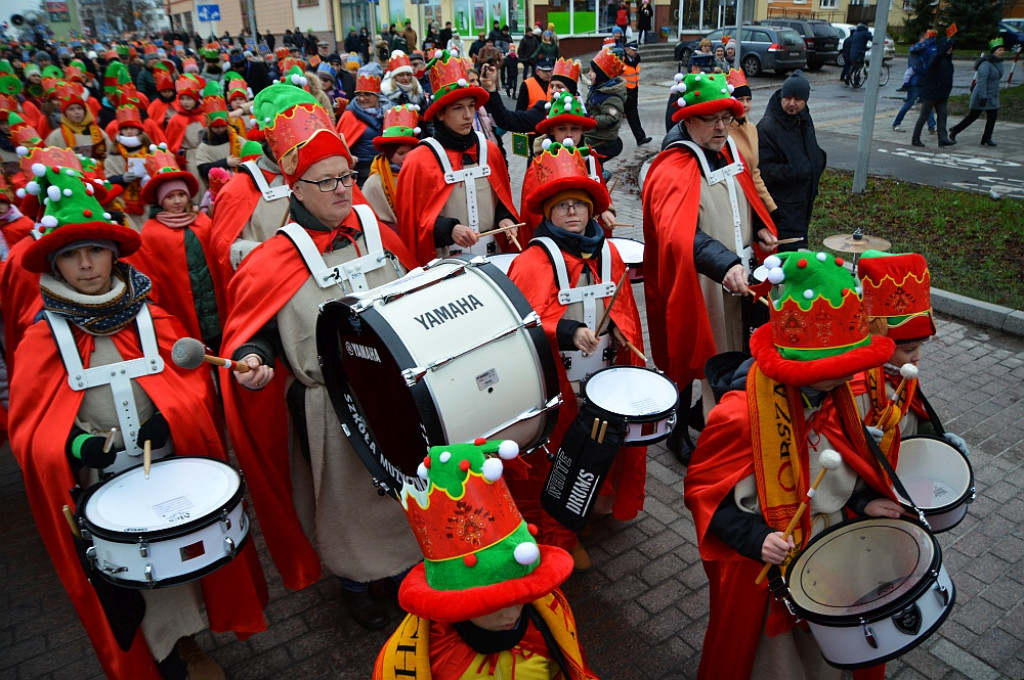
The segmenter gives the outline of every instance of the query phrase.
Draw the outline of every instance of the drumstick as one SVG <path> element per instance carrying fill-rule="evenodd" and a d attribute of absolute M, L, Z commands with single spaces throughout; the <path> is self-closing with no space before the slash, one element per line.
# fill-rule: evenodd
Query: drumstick
<path fill-rule="evenodd" d="M 600 418 L 595 418 L 593 424 L 591 434 L 591 439 L 596 440 L 599 426 L 600 422 Z"/>
<path fill-rule="evenodd" d="M 614 189 L 617 184 L 618 180 L 618 177 L 615 177 L 612 182 L 610 186 L 608 188 L 608 193 L 610 194 Z"/>
<path fill-rule="evenodd" d="M 81 539 L 81 533 L 77 523 L 74 519 L 69 507 L 66 503 L 62 509 L 63 514 L 70 527 L 72 533 L 76 539 Z"/>
<path fill-rule="evenodd" d="M 618 227 L 631 228 L 636 226 L 634 224 L 620 223 L 616 222 L 609 225 L 608 224 L 609 228 L 614 228 Z"/>
<path fill-rule="evenodd" d="M 149 480 L 152 458 L 151 441 L 147 439 L 144 443 L 144 461 L 143 459 L 144 475 L 145 479 Z"/>
<path fill-rule="evenodd" d="M 478 236 L 481 237 L 498 233 L 503 232 L 525 226 L 525 223 L 520 223 L 516 224 L 503 227 L 497 228 L 487 231 L 478 233 Z"/>
<path fill-rule="evenodd" d="M 108 453 L 112 447 L 115 435 L 117 431 L 117 426 L 111 428 L 107 435 L 102 449 L 103 453 Z"/>
<path fill-rule="evenodd" d="M 803 241 L 805 239 L 802 237 L 794 237 L 792 238 L 779 239 L 776 241 L 776 245 L 782 245 L 795 243 Z"/>
<path fill-rule="evenodd" d="M 608 421 L 606 420 L 602 422 L 599 434 L 597 440 L 597 444 L 602 444 L 606 434 L 608 425 Z"/>
<path fill-rule="evenodd" d="M 509 237 L 512 242 L 521 253 L 523 249 L 515 235 L 509 234 Z"/>
<path fill-rule="evenodd" d="M 599 336 L 606 320 L 609 318 L 611 309 L 617 298 L 628 276 L 629 271 L 628 267 L 623 273 L 611 297 L 609 302 L 604 311 L 595 331 L 595 336 Z"/>
<path fill-rule="evenodd" d="M 632 351 L 635 355 L 645 363 L 647 360 L 645 355 L 635 346 L 629 341 L 624 339 L 627 348 Z"/>
<path fill-rule="evenodd" d="M 841 463 L 841 456 L 835 451 L 831 449 L 825 449 L 819 456 L 821 468 L 809 489 L 783 533 L 783 540 L 788 541 L 793 531 L 800 520 L 802 515 L 808 506 L 824 476 L 827 471 L 837 469 Z M 766 562 L 755 581 L 755 585 L 761 585 L 772 565 Z"/>
<path fill-rule="evenodd" d="M 240 373 L 246 373 L 253 369 L 247 364 L 211 355 L 205 353 L 205 347 L 202 342 L 190 337 L 184 337 L 177 340 L 172 347 L 171 357 L 173 362 L 180 367 L 188 369 L 193 369 L 198 367 L 204 362 L 217 366 L 221 366 Z"/>

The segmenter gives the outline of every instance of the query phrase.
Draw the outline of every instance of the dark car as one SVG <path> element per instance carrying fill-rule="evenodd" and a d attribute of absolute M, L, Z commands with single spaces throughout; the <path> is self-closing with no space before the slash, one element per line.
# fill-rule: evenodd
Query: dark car
<path fill-rule="evenodd" d="M 804 41 L 798 33 L 790 28 L 765 25 L 744 25 L 740 48 L 742 68 L 748 77 L 753 77 L 768 69 L 780 73 L 806 68 L 807 64 L 807 51 Z M 675 50 L 675 56 L 681 71 L 689 67 L 691 56 L 698 47 L 701 39 L 677 43 Z M 708 33 L 704 37 L 716 45 L 722 44 L 723 35 L 736 35 L 736 27 L 726 27 Z"/>
<path fill-rule="evenodd" d="M 774 18 L 765 22 L 777 26 L 785 26 L 793 29 L 803 37 L 807 48 L 807 70 L 819 70 L 824 64 L 834 62 L 839 54 L 839 34 L 829 22 L 823 20 L 803 19 L 790 19 Z"/>
<path fill-rule="evenodd" d="M 1018 44 L 1024 44 L 1024 19 L 1005 19 L 998 26 L 1000 35 L 1004 40 L 1004 45 L 1008 51 Z"/>

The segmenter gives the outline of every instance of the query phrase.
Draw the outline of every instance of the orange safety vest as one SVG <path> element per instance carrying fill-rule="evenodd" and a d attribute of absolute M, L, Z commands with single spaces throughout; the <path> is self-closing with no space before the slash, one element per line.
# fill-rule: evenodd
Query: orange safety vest
<path fill-rule="evenodd" d="M 625 81 L 627 89 L 636 89 L 638 86 L 640 67 L 639 63 L 636 67 L 627 64 L 624 69 L 622 76 Z"/>
<path fill-rule="evenodd" d="M 546 101 L 547 99 L 546 87 L 541 85 L 539 81 L 534 76 L 525 81 L 529 98 L 527 108 L 530 108 L 539 101 Z"/>

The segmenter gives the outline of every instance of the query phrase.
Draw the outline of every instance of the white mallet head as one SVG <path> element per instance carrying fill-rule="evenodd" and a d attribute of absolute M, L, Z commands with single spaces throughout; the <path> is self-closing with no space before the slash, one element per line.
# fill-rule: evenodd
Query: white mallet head
<path fill-rule="evenodd" d="M 900 373 L 903 378 L 910 380 L 917 378 L 918 374 L 918 367 L 911 363 L 905 363 L 900 369 Z"/>
<path fill-rule="evenodd" d="M 199 367 L 203 362 L 205 354 L 205 345 L 200 341 L 190 337 L 183 337 L 176 341 L 172 348 L 171 357 L 173 362 L 180 367 L 187 369 L 194 369 Z"/>
<path fill-rule="evenodd" d="M 838 469 L 841 464 L 842 459 L 839 453 L 832 449 L 826 449 L 819 454 L 819 461 L 822 467 L 830 471 Z"/>

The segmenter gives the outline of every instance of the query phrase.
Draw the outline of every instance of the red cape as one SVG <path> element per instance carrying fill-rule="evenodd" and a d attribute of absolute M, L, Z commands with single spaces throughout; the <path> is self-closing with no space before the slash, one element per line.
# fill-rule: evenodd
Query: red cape
<path fill-rule="evenodd" d="M 166 124 L 167 111 L 171 107 L 171 103 L 166 102 L 158 97 L 152 100 L 147 108 L 147 114 L 149 119 L 153 121 L 163 130 Z"/>
<path fill-rule="evenodd" d="M 454 187 L 444 182 L 441 167 L 431 147 L 421 143 L 408 153 L 398 176 L 396 192 L 396 216 L 403 241 L 416 258 L 418 264 L 424 264 L 436 258 L 436 247 L 434 241 L 434 224 Z M 487 178 L 499 201 L 515 214 L 515 206 L 512 199 L 507 167 L 498 147 L 493 142 L 487 141 L 488 162 L 493 171 Z M 463 169 L 462 153 L 446 149 L 449 160 L 454 170 Z M 485 219 L 481 228 L 485 231 L 490 228 Z M 516 252 L 514 248 L 510 250 L 503 246 L 504 252 Z M 470 155 L 475 155 L 477 150 L 475 146 Z M 519 242 L 525 246 L 525 241 L 520 238 Z"/>
<path fill-rule="evenodd" d="M 288 418 L 284 395 L 287 370 L 278 361 L 274 380 L 261 391 L 247 391 L 227 372 L 223 372 L 221 384 L 229 435 L 239 462 L 243 469 L 268 549 L 287 587 L 295 591 L 318 582 L 321 572 L 319 557 L 305 536 L 292 501 L 292 486 L 288 452 Z M 228 316 L 223 322 L 222 354 L 229 357 L 274 317 L 311 275 L 289 237 L 279 234 L 268 240 L 245 259 L 228 286 Z M 416 266 L 395 233 L 386 227 L 380 229 L 384 249 L 396 255 L 407 269 Z M 308 231 L 321 253 L 325 251 L 332 237 L 332 233 Z M 358 230 L 359 223 L 353 210 L 342 224 Z"/>
<path fill-rule="evenodd" d="M 238 239 L 245 225 L 256 210 L 262 197 L 261 193 L 252 179 L 244 170 L 233 175 L 217 194 L 213 220 L 210 232 L 211 249 L 208 256 L 211 269 L 216 268 L 218 272 L 214 283 L 219 286 L 218 299 L 226 297 L 226 288 L 234 273 L 230 260 L 230 249 L 233 242 Z M 269 171 L 261 169 L 267 183 L 272 182 L 277 175 Z"/>
<path fill-rule="evenodd" d="M 693 257 L 693 242 L 696 231 L 700 196 L 700 166 L 692 153 L 686 148 L 670 148 L 657 156 L 646 177 L 642 195 L 645 250 L 644 255 L 644 282 L 651 348 L 655 364 L 680 386 L 685 387 L 696 378 L 702 378 L 705 363 L 716 351 Z M 746 166 L 737 179 L 750 205 L 774 234 L 776 229 L 754 186 L 750 170 Z M 761 259 L 767 254 L 755 249 Z"/>
<path fill-rule="evenodd" d="M 165 135 L 169 150 L 174 153 L 178 152 L 182 145 L 187 127 L 193 123 L 198 123 L 203 124 L 205 121 L 201 106 L 191 111 L 199 111 L 193 115 L 188 115 L 175 106 L 176 113 L 168 122 L 165 129 Z"/>
<path fill-rule="evenodd" d="M 2 308 L 4 327 L 4 347 L 8 376 L 13 375 L 15 351 L 24 334 L 34 321 L 35 317 L 42 309 L 39 284 L 40 275 L 28 271 L 21 264 L 25 252 L 34 240 L 28 237 L 12 247 L 0 275 L 0 304 Z"/>
<path fill-rule="evenodd" d="M 34 222 L 27 217 L 23 216 L 0 227 L 0 231 L 9 249 L 12 248 L 23 239 L 29 236 L 34 226 Z"/>
<path fill-rule="evenodd" d="M 127 680 L 161 679 L 143 635 L 138 634 L 127 654 L 118 648 L 99 602 L 80 565 L 70 531 L 61 511 L 63 505 L 75 506 L 69 491 L 76 483 L 65 455 L 65 443 L 85 392 L 73 392 L 48 324 L 42 321 L 30 328 L 20 351 L 11 389 L 12 449 L 22 470 L 27 494 L 38 528 L 56 569 L 82 621 L 108 677 Z M 166 362 L 163 372 L 136 379 L 169 423 L 176 450 L 187 455 L 204 455 L 228 460 L 212 416 L 215 398 L 207 371 L 183 371 L 170 360 L 171 346 L 183 331 L 175 319 L 157 307 L 150 306 L 161 352 Z M 212 632 L 235 631 L 241 639 L 267 628 L 262 611 L 267 599 L 266 585 L 253 542 L 249 543 L 237 558 L 200 581 Z M 112 336 L 119 351 L 126 360 L 143 356 L 134 327 L 130 326 Z M 81 355 L 88 358 L 94 345 L 94 337 L 72 327 Z"/>
<path fill-rule="evenodd" d="M 354 141 L 358 141 L 362 136 L 368 126 L 349 110 L 345 110 L 340 117 L 336 126 L 336 130 L 343 136 L 346 144 L 350 150 Z"/>

